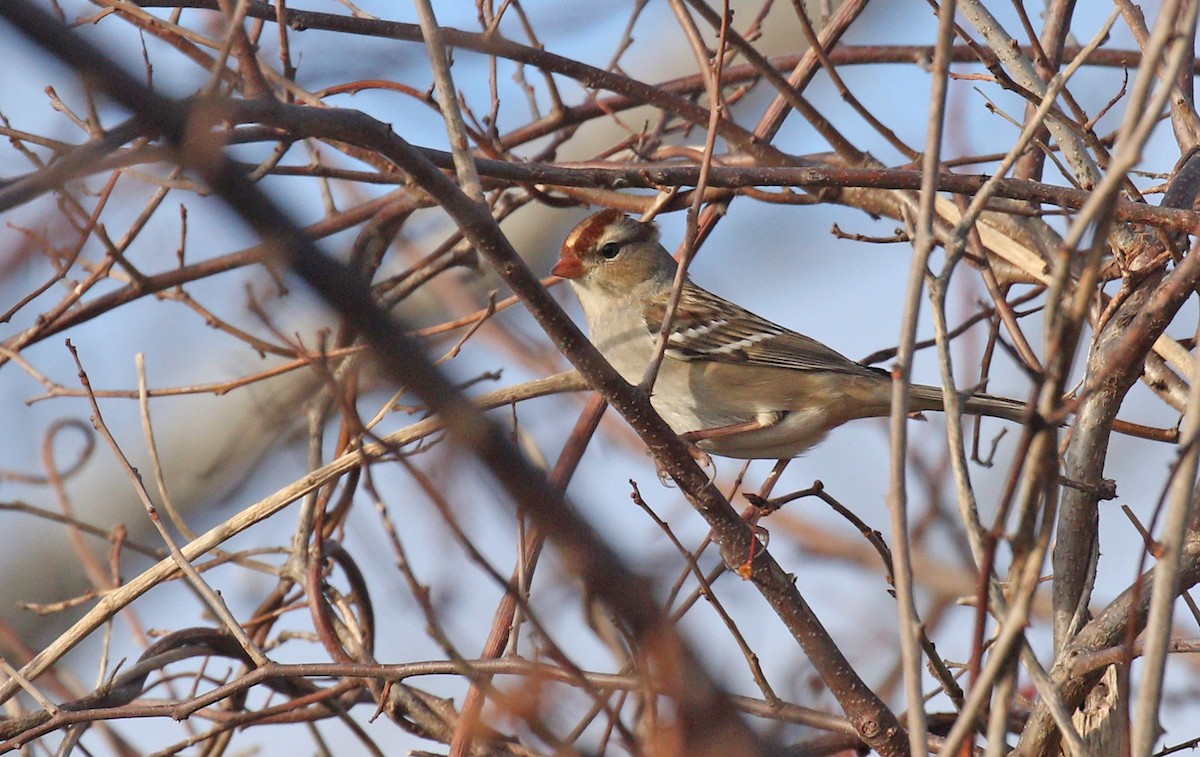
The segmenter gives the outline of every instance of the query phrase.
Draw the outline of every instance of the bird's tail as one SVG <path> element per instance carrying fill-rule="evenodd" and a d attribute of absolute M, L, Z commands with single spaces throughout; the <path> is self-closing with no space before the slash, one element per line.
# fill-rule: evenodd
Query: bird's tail
<path fill-rule="evenodd" d="M 1029 417 L 1029 410 L 1024 402 L 983 394 L 974 394 L 965 398 L 962 411 L 967 414 L 995 417 L 1023 424 Z M 911 391 L 911 405 L 914 410 L 935 410 L 940 411 L 944 409 L 944 401 L 943 390 L 939 387 L 920 385 L 913 385 Z"/>

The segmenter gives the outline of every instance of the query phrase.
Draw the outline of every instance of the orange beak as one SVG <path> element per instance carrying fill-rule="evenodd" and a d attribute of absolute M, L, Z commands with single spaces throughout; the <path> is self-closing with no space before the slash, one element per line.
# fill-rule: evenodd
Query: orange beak
<path fill-rule="evenodd" d="M 576 279 L 582 277 L 585 273 L 582 260 L 579 256 L 564 252 L 560 258 L 552 268 L 551 273 L 558 277 L 566 279 Z"/>

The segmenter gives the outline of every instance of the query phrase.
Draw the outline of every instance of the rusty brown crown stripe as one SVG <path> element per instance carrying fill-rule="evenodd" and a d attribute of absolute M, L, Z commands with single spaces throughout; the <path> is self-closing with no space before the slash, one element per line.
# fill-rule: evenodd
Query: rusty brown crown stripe
<path fill-rule="evenodd" d="M 626 216 L 624 212 L 616 209 L 605 209 L 586 219 L 577 226 L 565 240 L 562 250 L 562 255 L 581 256 L 588 250 L 595 249 L 608 228 L 623 221 L 623 227 L 637 230 L 632 236 L 622 240 L 626 242 L 637 241 L 653 241 L 658 236 L 654 223 L 642 223 Z"/>

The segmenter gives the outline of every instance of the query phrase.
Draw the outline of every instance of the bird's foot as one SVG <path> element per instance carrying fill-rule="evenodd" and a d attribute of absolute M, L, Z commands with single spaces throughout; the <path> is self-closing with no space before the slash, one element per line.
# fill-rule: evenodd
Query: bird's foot
<path fill-rule="evenodd" d="M 688 440 L 687 435 L 684 435 L 684 439 L 687 444 L 688 450 L 692 458 L 696 461 L 698 465 L 708 473 L 710 480 L 715 480 L 717 472 L 715 463 L 710 455 Z M 657 460 L 655 460 L 656 470 L 660 482 L 665 486 L 669 486 L 673 485 L 673 479 Z"/>

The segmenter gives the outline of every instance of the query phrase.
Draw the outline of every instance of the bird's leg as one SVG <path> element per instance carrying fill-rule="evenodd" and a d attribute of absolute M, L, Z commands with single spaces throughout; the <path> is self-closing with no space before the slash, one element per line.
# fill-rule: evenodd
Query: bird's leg
<path fill-rule="evenodd" d="M 716 467 L 710 455 L 691 442 L 687 442 L 687 438 L 685 434 L 684 439 L 687 444 L 688 451 L 692 457 L 703 469 L 711 469 L 710 480 L 715 480 L 716 476 Z M 659 463 L 655 460 L 656 471 L 660 482 L 665 485 L 670 485 L 671 477 Z"/>
<path fill-rule="evenodd" d="M 712 467 L 715 475 L 715 467 L 710 456 L 698 446 L 699 442 L 768 428 L 775 425 L 785 417 L 786 413 L 781 411 L 763 412 L 751 420 L 693 431 L 681 434 L 681 438 L 686 442 L 693 457 L 704 468 Z M 660 479 L 665 477 L 660 469 Z"/>
<path fill-rule="evenodd" d="M 685 441 L 694 444 L 701 441 L 739 434 L 769 428 L 779 423 L 787 414 L 782 411 L 770 411 L 759 414 L 753 419 L 736 423 L 688 432 L 682 435 Z"/>

